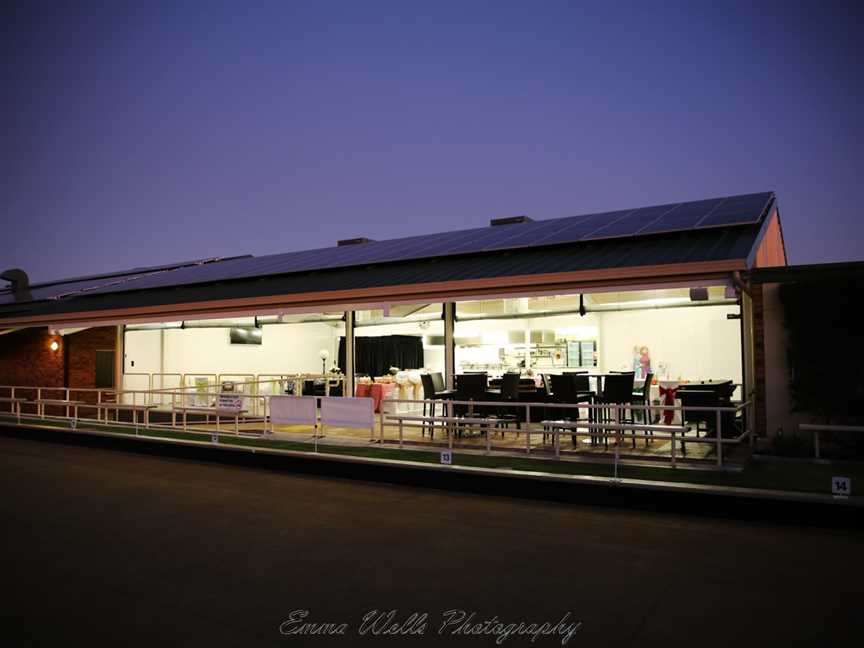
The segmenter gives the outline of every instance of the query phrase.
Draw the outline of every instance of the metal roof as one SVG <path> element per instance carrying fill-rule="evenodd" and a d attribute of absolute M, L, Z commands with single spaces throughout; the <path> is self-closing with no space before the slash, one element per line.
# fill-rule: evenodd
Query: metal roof
<path fill-rule="evenodd" d="M 766 218 L 775 204 L 774 194 L 770 192 L 539 221 L 534 221 L 258 257 L 252 256 L 202 260 L 31 285 L 33 302 L 14 302 L 10 291 L 0 291 L 0 319 L 28 313 L 80 312 L 123 304 L 168 303 L 271 294 L 283 294 L 455 280 L 670 264 L 745 259 L 753 249 Z M 673 230 L 661 230 L 664 222 Z"/>
<path fill-rule="evenodd" d="M 124 284 L 138 280 L 146 276 L 153 276 L 185 268 L 199 267 L 208 264 L 242 258 L 250 258 L 251 255 L 224 258 L 217 257 L 165 264 L 157 266 L 142 267 L 92 275 L 35 283 L 30 285 L 30 290 L 34 301 L 53 299 L 82 295 L 90 291 L 98 289 L 121 290 Z M 0 305 L 14 302 L 11 290 L 0 290 Z"/>

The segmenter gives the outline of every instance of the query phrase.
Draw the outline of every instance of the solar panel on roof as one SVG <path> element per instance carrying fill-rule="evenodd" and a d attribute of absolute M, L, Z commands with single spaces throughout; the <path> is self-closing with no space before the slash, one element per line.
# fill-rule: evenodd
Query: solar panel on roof
<path fill-rule="evenodd" d="M 723 202 L 723 198 L 683 203 L 678 205 L 676 209 L 669 211 L 646 223 L 643 227 L 636 231 L 635 235 L 643 235 L 666 232 L 685 230 L 694 228 L 697 222 L 713 209 Z"/>
<path fill-rule="evenodd" d="M 772 192 L 679 203 L 491 227 L 481 227 L 465 230 L 371 242 L 352 246 L 335 247 L 257 257 L 244 257 L 148 273 L 125 281 L 121 286 L 87 286 L 87 294 L 169 287 L 310 271 L 452 255 L 571 243 L 600 239 L 619 238 L 759 222 L 767 206 L 773 198 Z M 623 244 L 618 252 L 624 260 L 631 259 L 637 250 Z M 591 251 L 587 249 L 582 254 L 590 255 Z M 645 251 L 652 247 L 646 242 Z"/>
<path fill-rule="evenodd" d="M 584 238 L 589 239 L 629 235 L 636 226 L 641 226 L 643 218 L 637 209 L 609 213 L 610 217 L 606 223 Z"/>
<path fill-rule="evenodd" d="M 716 210 L 708 215 L 697 224 L 697 228 L 724 226 L 751 223 L 755 223 L 759 221 L 772 198 L 771 194 L 760 193 L 744 196 L 729 198 Z"/>
<path fill-rule="evenodd" d="M 680 203 L 641 208 L 633 210 L 624 218 L 600 228 L 586 236 L 583 240 L 591 240 L 595 239 L 632 236 L 648 224 L 674 211 L 680 207 Z"/>
<path fill-rule="evenodd" d="M 198 259 L 152 266 L 144 266 L 128 269 L 74 277 L 52 280 L 31 283 L 31 288 L 42 288 L 62 284 L 66 284 L 82 282 L 87 282 L 133 275 L 157 272 L 204 263 L 210 263 L 230 259 L 251 257 L 251 255 L 246 255 L 242 256 L 235 256 L 223 258 L 212 258 Z"/>

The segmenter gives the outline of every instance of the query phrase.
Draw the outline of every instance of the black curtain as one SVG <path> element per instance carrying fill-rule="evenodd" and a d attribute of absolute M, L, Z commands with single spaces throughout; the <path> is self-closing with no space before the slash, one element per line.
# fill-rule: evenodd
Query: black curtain
<path fill-rule="evenodd" d="M 390 335 L 377 337 L 355 337 L 355 373 L 379 376 L 387 374 L 392 366 L 402 369 L 419 369 L 424 367 L 424 356 L 422 338 L 417 336 L 399 335 Z M 339 366 L 344 370 L 346 366 L 345 338 L 341 337 L 339 344 Z"/>

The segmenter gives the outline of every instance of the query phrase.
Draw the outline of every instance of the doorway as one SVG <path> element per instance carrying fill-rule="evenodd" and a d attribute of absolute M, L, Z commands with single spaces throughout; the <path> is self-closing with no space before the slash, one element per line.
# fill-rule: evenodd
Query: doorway
<path fill-rule="evenodd" d="M 114 388 L 114 374 L 115 350 L 96 350 L 95 377 L 95 388 Z"/>

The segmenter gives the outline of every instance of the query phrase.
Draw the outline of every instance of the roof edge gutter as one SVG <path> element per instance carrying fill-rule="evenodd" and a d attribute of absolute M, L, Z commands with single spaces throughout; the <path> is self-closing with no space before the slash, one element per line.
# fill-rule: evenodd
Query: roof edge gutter
<path fill-rule="evenodd" d="M 165 319 L 171 321 L 254 313 L 263 315 L 314 310 L 355 309 L 367 308 L 375 304 L 401 302 L 410 303 L 416 300 L 445 301 L 498 297 L 596 291 L 622 286 L 643 287 L 659 283 L 706 282 L 729 279 L 732 272 L 746 270 L 746 259 L 635 267 L 476 279 L 380 287 L 240 298 L 158 305 L 121 309 L 110 309 L 48 314 L 0 319 L 0 328 L 52 325 L 94 326 Z"/>

